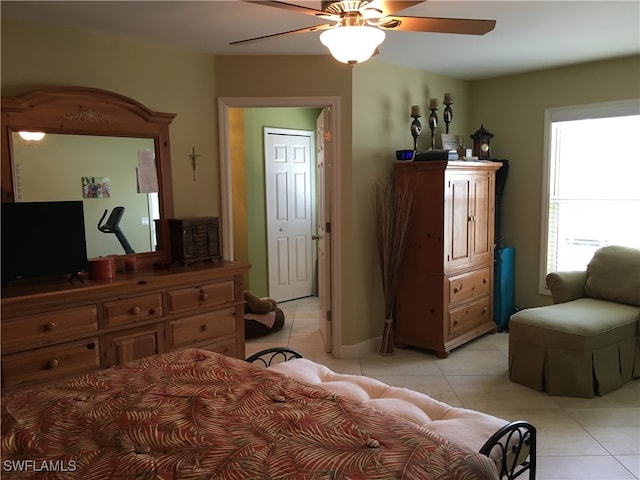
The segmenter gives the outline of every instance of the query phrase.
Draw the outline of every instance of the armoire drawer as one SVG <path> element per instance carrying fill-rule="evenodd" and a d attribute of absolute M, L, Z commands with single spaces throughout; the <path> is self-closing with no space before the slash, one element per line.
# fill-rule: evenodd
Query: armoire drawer
<path fill-rule="evenodd" d="M 221 336 L 235 334 L 235 307 L 208 312 L 170 321 L 169 326 L 170 349 L 174 349 L 178 347 L 183 347 L 197 343 L 215 339 Z"/>
<path fill-rule="evenodd" d="M 2 356 L 2 365 L 4 387 L 10 387 L 44 381 L 61 377 L 79 374 L 96 370 L 100 368 L 100 353 L 98 337 L 42 348 L 37 350 Z"/>
<path fill-rule="evenodd" d="M 45 345 L 61 339 L 89 335 L 96 332 L 98 328 L 97 319 L 97 306 L 93 304 L 74 308 L 58 310 L 6 320 L 2 324 L 2 349 L 4 354 L 21 347 L 35 345 Z"/>
<path fill-rule="evenodd" d="M 446 281 L 449 293 L 449 304 L 458 303 L 476 297 L 489 294 L 491 284 L 490 280 L 491 272 L 489 266 L 478 270 L 450 277 Z"/>
<path fill-rule="evenodd" d="M 134 297 L 125 299 L 106 302 L 104 304 L 104 313 L 105 327 L 133 323 L 162 317 L 163 313 L 162 304 L 162 294 L 156 294 Z"/>
<path fill-rule="evenodd" d="M 175 290 L 168 292 L 168 305 L 169 313 L 179 313 L 205 307 L 221 305 L 235 301 L 234 281 L 230 280 L 217 283 Z"/>
<path fill-rule="evenodd" d="M 490 296 L 486 296 L 480 299 L 462 306 L 450 310 L 448 318 L 448 338 L 452 338 L 462 334 L 472 329 L 477 326 L 492 320 L 490 314 Z"/>

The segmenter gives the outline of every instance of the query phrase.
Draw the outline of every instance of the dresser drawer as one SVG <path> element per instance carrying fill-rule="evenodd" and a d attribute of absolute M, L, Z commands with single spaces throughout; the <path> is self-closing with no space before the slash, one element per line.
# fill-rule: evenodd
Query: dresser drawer
<path fill-rule="evenodd" d="M 486 296 L 480 299 L 463 306 L 449 310 L 448 325 L 448 338 L 455 337 L 472 329 L 477 326 L 492 320 L 490 314 L 490 296 Z"/>
<path fill-rule="evenodd" d="M 183 347 L 196 343 L 214 339 L 226 335 L 235 334 L 235 308 L 227 308 L 187 317 L 169 322 L 169 330 L 170 348 Z"/>
<path fill-rule="evenodd" d="M 235 293 L 234 282 L 230 280 L 223 282 L 170 291 L 168 293 L 168 307 L 170 313 L 176 313 L 188 311 L 204 307 L 221 305 L 235 301 Z"/>
<path fill-rule="evenodd" d="M 104 303 L 104 313 L 105 325 L 106 327 L 124 324 L 129 324 L 146 320 L 162 317 L 163 313 L 162 304 L 162 295 L 159 293 L 155 294 L 107 302 Z"/>
<path fill-rule="evenodd" d="M 2 368 L 4 387 L 10 387 L 50 380 L 61 377 L 89 372 L 100 368 L 100 355 L 98 338 L 91 338 L 81 341 L 70 342 L 27 352 L 2 356 Z"/>
<path fill-rule="evenodd" d="M 164 323 L 157 323 L 124 330 L 104 336 L 104 348 L 103 353 L 105 362 L 101 365 L 105 368 L 115 365 L 120 365 L 164 352 Z"/>
<path fill-rule="evenodd" d="M 458 303 L 472 298 L 489 294 L 491 284 L 490 279 L 491 272 L 489 267 L 455 276 L 449 277 L 446 281 L 449 293 L 449 303 Z"/>
<path fill-rule="evenodd" d="M 199 345 L 198 349 L 209 351 L 232 357 L 236 357 L 237 353 L 236 348 L 236 338 L 234 337 L 223 341 L 210 344 L 203 345 Z"/>
<path fill-rule="evenodd" d="M 9 321 L 4 321 L 1 328 L 2 336 L 2 348 L 5 353 L 19 347 L 45 345 L 66 338 L 90 335 L 97 331 L 97 308 L 95 304 L 80 307 L 53 311 L 16 318 Z"/>

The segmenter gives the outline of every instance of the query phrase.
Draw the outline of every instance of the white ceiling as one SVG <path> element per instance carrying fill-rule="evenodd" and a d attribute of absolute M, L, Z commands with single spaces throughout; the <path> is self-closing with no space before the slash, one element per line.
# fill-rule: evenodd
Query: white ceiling
<path fill-rule="evenodd" d="M 496 20 L 496 29 L 483 36 L 388 31 L 377 58 L 385 62 L 470 80 L 635 54 L 640 54 L 640 0 L 612 1 L 552 1 L 482 1 L 431 0 L 402 11 L 397 15 L 490 19 Z M 236 0 L 181 1 L 1 1 L 1 16 L 79 28 L 98 33 L 121 35 L 177 48 L 220 55 L 325 55 L 329 52 L 320 44 L 317 32 L 284 36 L 252 44 L 231 46 L 229 42 L 325 23 L 307 15 Z M 295 1 L 299 4 L 320 10 L 320 1 Z"/>

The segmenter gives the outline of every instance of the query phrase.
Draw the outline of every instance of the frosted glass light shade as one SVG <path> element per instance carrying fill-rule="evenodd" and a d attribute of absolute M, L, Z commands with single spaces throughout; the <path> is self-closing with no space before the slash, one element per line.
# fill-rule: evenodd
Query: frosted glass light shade
<path fill-rule="evenodd" d="M 43 132 L 21 131 L 17 133 L 19 134 L 19 136 L 25 140 L 30 141 L 38 141 L 45 137 L 45 133 Z"/>
<path fill-rule="evenodd" d="M 367 26 L 338 26 L 324 31 L 320 36 L 320 41 L 328 48 L 335 59 L 343 63 L 353 64 L 365 61 L 371 57 L 377 48 L 383 41 L 385 37 L 385 32 L 378 28 Z"/>

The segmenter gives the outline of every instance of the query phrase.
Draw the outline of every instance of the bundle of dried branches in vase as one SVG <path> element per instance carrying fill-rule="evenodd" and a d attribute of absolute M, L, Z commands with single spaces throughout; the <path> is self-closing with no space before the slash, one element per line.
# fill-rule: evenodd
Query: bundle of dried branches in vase
<path fill-rule="evenodd" d="M 383 335 L 379 354 L 391 356 L 394 352 L 393 325 L 393 311 L 400 268 L 405 248 L 414 196 L 413 191 L 409 187 L 402 185 L 397 185 L 391 180 L 384 184 L 374 183 L 373 188 L 376 213 L 376 230 L 382 278 L 385 316 Z"/>

